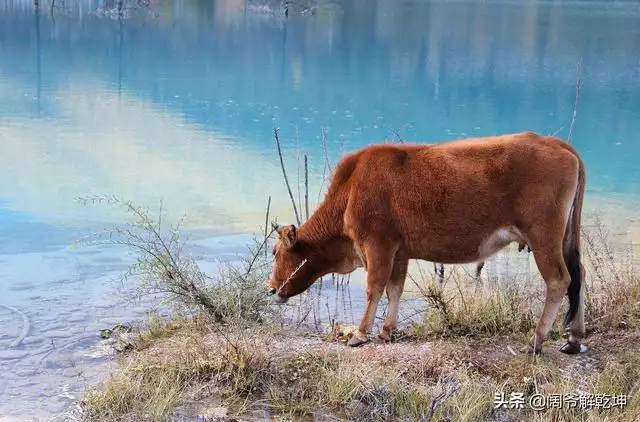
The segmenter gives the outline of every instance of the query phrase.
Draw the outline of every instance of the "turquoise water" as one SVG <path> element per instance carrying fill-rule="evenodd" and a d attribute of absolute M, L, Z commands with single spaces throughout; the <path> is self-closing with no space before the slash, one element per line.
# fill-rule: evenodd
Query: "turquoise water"
<path fill-rule="evenodd" d="M 0 381 L 0 415 L 46 417 L 66 410 L 85 382 L 67 362 L 71 358 L 83 363 L 87 375 L 95 363 L 87 351 L 96 344 L 96 330 L 109 323 L 142 315 L 143 308 L 124 307 L 108 281 L 131 261 L 122 251 L 102 248 L 69 249 L 71 242 L 107 224 L 122 223 L 128 216 L 109 207 L 83 207 L 74 201 L 75 196 L 115 194 L 155 208 L 161 198 L 172 218 L 187 213 L 187 225 L 199 229 L 200 249 L 208 258 L 241 252 L 248 232 L 261 231 L 267 199 L 272 195 L 272 214 L 280 221 L 294 221 L 273 138 L 273 126 L 279 127 L 287 167 L 296 198 L 301 155 L 308 154 L 312 208 L 320 196 L 325 158 L 321 133 L 325 127 L 328 161 L 333 165 L 344 151 L 399 136 L 406 140 L 436 141 L 527 130 L 568 137 L 576 96 L 576 79 L 582 80 L 571 140 L 586 160 L 588 175 L 587 209 L 604 209 L 619 230 L 637 241 L 640 235 L 637 211 L 640 184 L 640 6 L 637 2 L 365 1 L 323 1 L 312 13 L 281 15 L 276 2 L 212 1 L 151 1 L 151 9 L 129 10 L 121 21 L 108 13 L 114 1 L 68 0 L 50 16 L 48 0 L 36 14 L 31 1 L 5 0 L 0 5 L 0 302 L 24 311 L 31 321 L 30 334 L 18 348 L 8 348 L 21 330 L 21 318 L 0 308 L 0 369 L 8 375 Z"/>

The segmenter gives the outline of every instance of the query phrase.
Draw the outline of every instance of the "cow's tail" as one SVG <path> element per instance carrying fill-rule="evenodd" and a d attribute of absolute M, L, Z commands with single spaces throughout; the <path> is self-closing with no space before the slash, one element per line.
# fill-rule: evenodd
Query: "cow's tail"
<path fill-rule="evenodd" d="M 579 163 L 578 174 L 578 181 L 576 191 L 566 229 L 564 238 L 563 251 L 564 260 L 570 276 L 570 282 L 567 293 L 569 301 L 569 308 L 564 321 L 565 329 L 575 317 L 579 309 L 581 299 L 582 273 L 580 246 L 581 214 L 585 189 L 585 183 L 586 177 L 584 164 L 581 158 L 576 154 Z"/>

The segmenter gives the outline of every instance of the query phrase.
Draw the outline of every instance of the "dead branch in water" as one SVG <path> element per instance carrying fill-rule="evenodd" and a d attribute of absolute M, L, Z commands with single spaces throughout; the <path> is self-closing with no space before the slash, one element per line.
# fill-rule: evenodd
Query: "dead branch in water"
<path fill-rule="evenodd" d="M 575 85 L 575 97 L 573 111 L 572 119 L 570 124 L 568 138 L 568 142 L 571 143 L 571 139 L 575 122 L 577 115 L 577 111 L 579 103 L 582 84 L 582 60 L 580 59 L 577 65 L 577 73 Z"/>
<path fill-rule="evenodd" d="M 307 221 L 309 218 L 309 188 L 308 184 L 309 180 L 308 173 L 308 157 L 305 153 L 304 158 L 304 172 L 305 194 L 305 215 Z"/>
<path fill-rule="evenodd" d="M 277 147 L 279 157 L 285 183 L 291 200 L 294 211 L 295 217 L 298 225 L 300 225 L 300 219 L 297 207 L 295 201 L 294 196 L 289 183 L 284 163 L 281 148 L 278 132 L 278 128 L 274 128 L 274 135 Z"/>
<path fill-rule="evenodd" d="M 271 196 L 268 197 L 268 201 L 265 218 L 264 234 L 264 238 L 267 239 L 268 235 L 269 215 L 271 200 Z M 265 256 L 266 259 L 268 251 L 266 247 L 264 250 Z"/>
<path fill-rule="evenodd" d="M 393 128 L 392 131 L 394 136 L 394 140 L 401 144 L 405 143 L 403 139 L 396 128 Z"/>
<path fill-rule="evenodd" d="M 324 159 L 323 174 L 320 189 L 319 189 L 317 202 L 319 203 L 323 188 L 326 181 L 327 169 L 330 174 L 332 170 L 330 164 L 328 156 L 328 148 L 327 144 L 326 131 L 324 126 L 322 126 L 321 131 L 321 139 L 323 150 Z"/>
<path fill-rule="evenodd" d="M 321 130 L 322 134 L 322 142 L 325 161 L 326 166 L 329 171 L 330 174 L 332 170 L 329 160 L 328 155 L 328 147 L 327 143 L 326 130 L 324 126 L 323 125 Z"/>
<path fill-rule="evenodd" d="M 301 192 L 300 169 L 300 153 L 299 136 L 298 129 L 297 125 L 295 129 L 296 135 L 296 166 L 297 198 L 300 209 L 301 219 L 302 217 L 302 210 L 303 206 L 302 205 Z"/>

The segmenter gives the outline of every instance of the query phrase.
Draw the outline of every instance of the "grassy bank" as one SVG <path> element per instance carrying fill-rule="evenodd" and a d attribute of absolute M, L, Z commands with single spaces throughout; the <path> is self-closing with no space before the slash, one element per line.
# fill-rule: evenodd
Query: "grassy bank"
<path fill-rule="evenodd" d="M 269 257 L 259 240 L 246 262 L 225 266 L 217 276 L 205 275 L 198 268 L 173 229 L 166 236 L 147 214 L 132 204 L 118 202 L 139 217 L 135 225 L 118 233 L 122 242 L 140 252 L 137 270 L 143 292 L 163 293 L 181 317 L 168 320 L 152 318 L 119 354 L 117 368 L 104 383 L 89 390 L 81 405 L 86 418 L 99 421 L 146 420 L 168 420 L 178 411 L 209 416 L 209 420 L 262 419 L 264 410 L 288 420 L 313 415 L 350 420 L 389 420 L 522 421 L 536 420 L 635 421 L 640 419 L 640 350 L 635 346 L 640 339 L 640 278 L 622 251 L 613 252 L 600 222 L 584 229 L 584 261 L 587 272 L 587 301 L 586 312 L 589 353 L 568 357 L 558 352 L 566 334 L 556 328 L 540 356 L 534 357 L 519 352 L 532 334 L 543 297 L 543 282 L 538 278 L 480 285 L 460 271 L 454 271 L 444 284 L 437 284 L 429 274 L 406 281 L 418 286 L 424 305 L 419 319 L 403 327 L 395 342 L 387 345 L 376 341 L 356 349 L 345 346 L 349 327 L 338 327 L 339 321 L 322 321 L 315 332 L 297 330 L 296 322 L 285 319 L 281 310 L 264 299 L 264 284 L 269 271 Z M 542 410 L 530 409 L 529 399 L 540 394 L 557 403 Z M 503 394 L 507 406 L 496 407 L 495 397 Z M 517 404 L 518 393 L 524 396 L 524 408 L 508 408 Z M 616 396 L 615 405 L 602 395 Z M 623 394 L 627 401 L 621 405 L 617 396 Z M 581 403 L 579 397 L 587 394 L 587 402 Z M 578 405 L 569 408 L 572 397 Z M 560 396 L 568 400 L 559 406 Z M 562 327 L 560 314 L 556 326 Z"/>
<path fill-rule="evenodd" d="M 250 420 L 253 411 L 268 408 L 271 414 L 289 417 L 314 414 L 329 414 L 343 420 L 449 420 L 464 421 L 489 420 L 609 420 L 636 421 L 640 415 L 640 402 L 635 396 L 640 385 L 640 354 L 630 346 L 639 340 L 638 331 L 598 333 L 589 338 L 598 349 L 590 356 L 573 359 L 555 351 L 561 343 L 549 344 L 549 352 L 535 360 L 510 351 L 525 343 L 522 339 L 506 336 L 481 339 L 462 339 L 430 342 L 402 341 L 392 345 L 367 345 L 360 349 L 350 349 L 341 344 L 329 343 L 320 338 L 282 332 L 254 332 L 234 335 L 236 348 L 223 346 L 225 339 L 203 327 L 192 326 L 159 341 L 149 348 L 132 352 L 121 360 L 118 371 L 103 385 L 89 394 L 84 404 L 86 414 L 96 420 L 139 420 L 146 416 L 153 420 L 165 420 L 179 406 L 210 417 L 223 407 L 227 415 L 241 415 Z M 625 407 L 612 409 L 556 409 L 539 412 L 528 409 L 494 409 L 494 393 L 524 393 L 527 398 L 536 392 L 546 395 L 568 393 L 631 394 Z"/>

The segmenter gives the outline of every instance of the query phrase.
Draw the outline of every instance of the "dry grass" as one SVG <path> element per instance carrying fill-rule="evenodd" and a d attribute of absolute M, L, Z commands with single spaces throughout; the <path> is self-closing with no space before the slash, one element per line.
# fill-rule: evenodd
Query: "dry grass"
<path fill-rule="evenodd" d="M 511 284 L 501 287 L 479 285 L 475 280 L 462 280 L 456 274 L 445 283 L 431 281 L 416 283 L 421 295 L 427 303 L 427 309 L 424 313 L 422 321 L 414 325 L 412 333 L 422 339 L 449 338 L 463 336 L 481 336 L 511 333 L 526 333 L 533 329 L 537 321 L 536 310 L 541 292 L 527 289 L 527 284 Z"/>
<path fill-rule="evenodd" d="M 83 407 L 92 420 L 137 420 L 146 415 L 152 420 L 167 420 L 175 407 L 201 404 L 194 411 L 211 401 L 227 406 L 232 414 L 246 414 L 266 406 L 272 414 L 295 415 L 323 413 L 350 420 L 569 420 L 602 420 L 635 421 L 640 411 L 637 395 L 640 385 L 640 355 L 633 349 L 619 347 L 621 338 L 627 344 L 640 340 L 640 333 L 595 334 L 590 341 L 599 346 L 591 361 L 562 355 L 553 344 L 549 352 L 535 359 L 523 354 L 512 355 L 505 346 L 519 347 L 524 341 L 508 337 L 426 343 L 410 341 L 389 345 L 371 344 L 355 349 L 298 334 L 255 331 L 229 334 L 237 343 L 238 348 L 220 346 L 226 342 L 215 331 L 193 325 L 177 331 L 169 337 L 161 337 L 153 346 L 142 351 L 135 351 L 122 358 L 118 372 L 87 396 Z M 493 395 L 501 391 L 508 396 L 512 392 L 551 394 L 584 392 L 606 394 L 630 394 L 626 408 L 602 410 L 557 409 L 540 412 L 524 409 L 494 410 Z"/>

